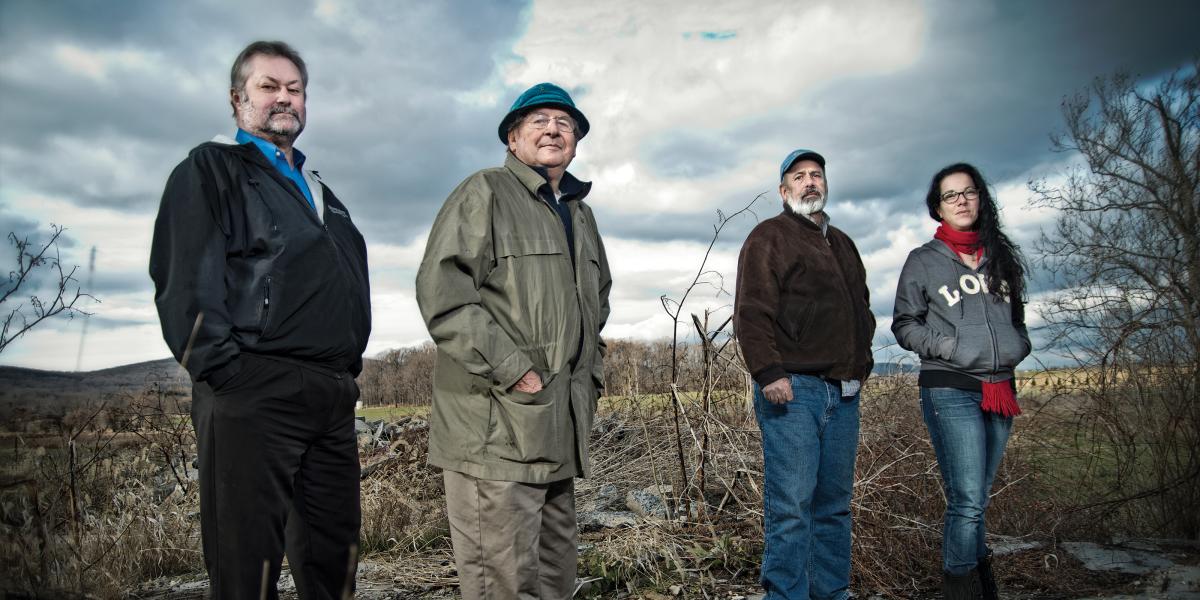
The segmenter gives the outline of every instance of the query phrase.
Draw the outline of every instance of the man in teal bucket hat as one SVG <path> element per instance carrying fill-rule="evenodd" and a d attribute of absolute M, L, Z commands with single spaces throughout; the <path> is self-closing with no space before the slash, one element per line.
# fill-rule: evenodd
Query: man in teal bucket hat
<path fill-rule="evenodd" d="M 523 115 L 536 108 L 549 107 L 560 109 L 568 113 L 574 120 L 578 126 L 575 138 L 577 142 L 586 135 L 590 127 L 588 120 L 575 106 L 568 93 L 558 86 L 551 83 L 540 83 L 530 88 L 520 95 L 512 105 L 508 114 L 501 122 L 498 129 L 498 134 L 501 142 L 507 144 L 509 129 Z"/>
<path fill-rule="evenodd" d="M 599 335 L 608 315 L 611 279 L 605 252 L 591 209 L 583 201 L 592 187 L 566 171 L 590 125 L 565 89 L 543 82 L 522 93 L 499 124 L 498 135 L 508 149 L 504 166 L 480 171 L 465 179 L 450 195 L 435 220 L 417 276 L 416 293 L 422 316 L 438 349 L 433 388 L 428 463 L 443 470 L 450 530 L 463 598 L 569 598 L 574 591 L 577 568 L 577 529 L 572 479 L 590 475 L 588 438 L 603 379 L 604 344 Z"/>

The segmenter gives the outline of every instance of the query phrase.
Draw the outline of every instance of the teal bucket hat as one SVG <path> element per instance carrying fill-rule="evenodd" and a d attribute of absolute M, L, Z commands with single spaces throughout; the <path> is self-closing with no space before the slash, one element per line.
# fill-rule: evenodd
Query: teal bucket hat
<path fill-rule="evenodd" d="M 498 127 L 498 135 L 502 143 L 508 144 L 507 132 L 512 122 L 518 118 L 525 110 L 540 107 L 551 107 L 560 109 L 570 114 L 577 124 L 579 132 L 575 139 L 582 139 L 588 132 L 590 125 L 583 113 L 577 109 L 569 94 L 560 87 L 554 84 L 543 82 L 535 85 L 523 92 L 516 100 Z"/>

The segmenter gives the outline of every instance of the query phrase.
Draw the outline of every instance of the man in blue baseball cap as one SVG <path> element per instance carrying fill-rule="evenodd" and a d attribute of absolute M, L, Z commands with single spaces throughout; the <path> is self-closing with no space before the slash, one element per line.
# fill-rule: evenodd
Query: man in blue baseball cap
<path fill-rule="evenodd" d="M 824 156 L 808 149 L 796 149 L 785 158 L 779 172 L 783 213 L 758 224 L 747 237 L 739 257 L 734 315 L 736 331 L 747 367 L 754 381 L 754 407 L 761 432 L 764 461 L 764 521 L 765 547 L 760 579 L 769 599 L 847 599 L 849 592 L 851 545 L 850 508 L 859 423 L 859 388 L 874 366 L 870 346 L 875 328 L 862 261 L 852 240 L 831 224 L 824 210 L 828 192 Z"/>
<path fill-rule="evenodd" d="M 543 82 L 522 93 L 499 124 L 498 135 L 508 149 L 504 165 L 472 174 L 452 192 L 434 222 L 416 281 L 417 301 L 438 353 L 435 371 L 428 463 L 443 470 L 452 541 L 463 599 L 569 598 L 574 590 L 577 565 L 577 530 L 572 479 L 590 474 L 588 439 L 597 400 L 602 390 L 604 345 L 599 334 L 607 318 L 611 278 L 605 252 L 591 209 L 583 201 L 592 186 L 566 171 L 590 125 L 565 89 Z"/>

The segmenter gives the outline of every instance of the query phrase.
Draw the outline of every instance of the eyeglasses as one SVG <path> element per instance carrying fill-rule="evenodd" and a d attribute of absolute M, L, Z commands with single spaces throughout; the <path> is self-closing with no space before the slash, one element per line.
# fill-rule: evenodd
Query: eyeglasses
<path fill-rule="evenodd" d="M 570 133 L 574 133 L 575 129 L 575 125 L 573 119 L 566 117 L 552 117 L 543 113 L 538 113 L 529 117 L 525 122 L 536 130 L 544 130 L 548 128 L 551 122 L 554 122 L 560 132 Z"/>
<path fill-rule="evenodd" d="M 967 201 L 973 201 L 978 199 L 979 195 L 979 191 L 974 188 L 968 188 L 958 192 L 948 191 L 941 196 L 941 202 L 945 204 L 954 204 L 960 196 L 964 197 Z"/>

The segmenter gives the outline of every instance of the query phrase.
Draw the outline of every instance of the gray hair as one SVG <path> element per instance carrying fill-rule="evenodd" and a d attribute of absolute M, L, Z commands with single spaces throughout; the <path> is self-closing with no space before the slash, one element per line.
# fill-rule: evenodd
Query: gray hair
<path fill-rule="evenodd" d="M 300 72 L 303 87 L 307 89 L 308 75 L 306 64 L 297 51 L 284 41 L 263 41 L 259 40 L 251 43 L 242 50 L 234 61 L 230 75 L 231 91 L 244 92 L 249 70 L 248 64 L 253 57 L 261 55 L 272 57 L 282 57 L 293 63 Z M 234 112 L 236 118 L 236 106 Z"/>

